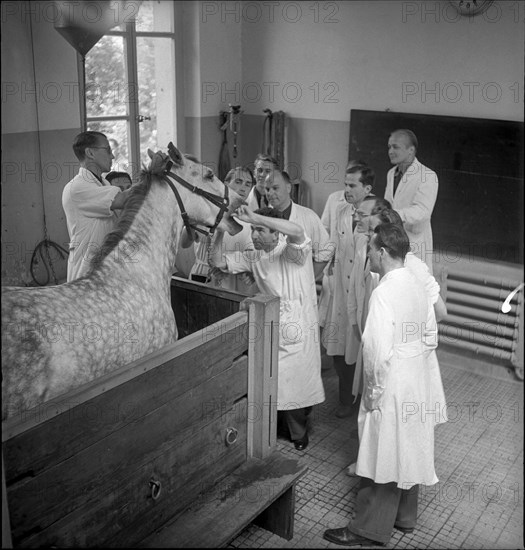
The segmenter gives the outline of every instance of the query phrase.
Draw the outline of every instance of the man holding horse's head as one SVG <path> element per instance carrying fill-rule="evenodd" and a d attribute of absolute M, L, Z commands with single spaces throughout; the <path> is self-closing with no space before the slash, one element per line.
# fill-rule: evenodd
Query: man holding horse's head
<path fill-rule="evenodd" d="M 304 450 L 308 445 L 308 418 L 313 406 L 323 402 L 325 397 L 321 373 L 321 358 L 318 334 L 318 319 L 317 298 L 312 257 L 312 242 L 301 226 L 286 219 L 277 209 L 266 207 L 252 212 L 248 206 L 240 206 L 236 214 L 240 220 L 251 225 L 253 249 L 246 249 L 242 252 L 227 253 L 222 244 L 222 232 L 218 232 L 210 252 L 210 265 L 229 273 L 238 274 L 248 272 L 253 276 L 261 293 L 280 297 L 280 311 L 278 367 L 278 417 L 287 428 L 296 450 Z"/>
<path fill-rule="evenodd" d="M 122 191 L 103 178 L 102 174 L 110 171 L 114 157 L 107 138 L 102 132 L 87 131 L 76 135 L 73 144 L 73 150 L 80 163 L 79 173 L 63 188 L 62 203 L 65 214 L 70 241 L 67 280 L 69 282 L 87 275 L 92 265 L 92 260 L 96 257 L 107 234 L 114 229 L 117 218 L 115 211 L 123 208 L 130 190 Z"/>

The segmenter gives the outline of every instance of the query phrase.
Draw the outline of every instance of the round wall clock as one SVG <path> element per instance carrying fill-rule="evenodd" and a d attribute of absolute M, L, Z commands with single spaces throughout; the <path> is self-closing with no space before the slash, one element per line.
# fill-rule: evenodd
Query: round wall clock
<path fill-rule="evenodd" d="M 494 0 L 450 0 L 451 5 L 452 4 L 459 14 L 466 16 L 471 16 L 475 15 L 480 14 L 487 10 Z"/>

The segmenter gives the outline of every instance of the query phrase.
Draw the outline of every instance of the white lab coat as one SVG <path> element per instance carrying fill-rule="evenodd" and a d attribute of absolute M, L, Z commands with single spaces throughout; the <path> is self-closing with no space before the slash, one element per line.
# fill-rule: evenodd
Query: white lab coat
<path fill-rule="evenodd" d="M 293 222 L 300 226 L 304 231 L 306 235 L 311 240 L 312 254 L 314 262 L 326 262 L 330 261 L 334 253 L 335 245 L 331 240 L 328 233 L 322 223 L 318 215 L 311 209 L 295 203 L 292 206 L 289 221 Z M 314 292 L 314 298 L 318 295 Z"/>
<path fill-rule="evenodd" d="M 108 233 L 115 229 L 119 217 L 110 208 L 115 197 L 121 190 L 117 187 L 112 185 L 104 179 L 100 182 L 93 173 L 85 168 L 80 167 L 78 174 L 64 187 L 62 195 L 62 203 L 66 218 L 67 227 L 70 239 L 67 272 L 67 283 L 87 275 L 92 266 L 92 260 L 97 256 Z"/>
<path fill-rule="evenodd" d="M 353 205 L 345 202 L 338 205 L 336 209 L 335 218 L 330 236 L 331 241 L 335 243 L 335 254 L 333 266 L 332 286 L 333 290 L 331 304 L 328 309 L 323 336 L 323 343 L 326 348 L 327 355 L 332 356 L 337 355 L 344 356 L 348 340 L 355 340 L 355 335 L 349 331 L 347 303 L 351 276 L 354 264 L 355 242 L 352 226 L 355 209 Z"/>
<path fill-rule="evenodd" d="M 386 274 L 372 293 L 369 312 L 363 337 L 364 375 L 364 392 L 359 411 L 358 424 L 360 443 L 356 471 L 359 476 L 369 478 L 380 484 L 395 482 L 400 489 L 407 489 L 417 484 L 432 485 L 438 482 L 434 466 L 434 423 L 424 411 L 434 408 L 433 382 L 428 359 L 431 352 L 437 345 L 437 326 L 432 305 L 423 285 L 405 268 L 398 268 Z"/>
<path fill-rule="evenodd" d="M 280 296 L 280 314 L 278 368 L 278 410 L 290 410 L 314 405 L 324 401 L 325 395 L 321 375 L 321 363 L 320 346 L 317 332 L 318 328 L 317 300 L 313 268 L 310 237 L 300 245 L 288 243 L 287 239 L 281 239 L 276 248 L 269 253 L 259 250 L 252 254 L 236 255 L 226 254 L 227 270 L 232 273 L 252 272 L 261 293 Z"/>
<path fill-rule="evenodd" d="M 402 220 L 411 244 L 411 250 L 428 265 L 431 273 L 433 272 L 432 260 L 433 256 L 433 241 L 431 225 L 431 217 L 438 193 L 438 178 L 435 172 L 423 165 L 415 158 L 413 163 L 409 166 L 400 181 L 395 196 L 393 196 L 393 182 L 396 166 L 387 172 L 387 181 L 384 198 L 392 204 L 392 208 L 398 212 Z"/>
<path fill-rule="evenodd" d="M 379 274 L 370 272 L 369 262 L 366 262 L 366 246 L 369 238 L 364 234 L 356 234 L 356 252 L 354 270 L 352 274 L 348 302 L 348 308 L 349 330 L 353 332 L 352 325 L 357 325 L 360 334 L 363 334 L 366 324 L 370 296 L 379 283 Z M 405 259 L 405 266 L 424 287 L 432 305 L 436 303 L 439 297 L 440 287 L 436 280 L 430 272 L 428 266 L 419 258 L 409 251 Z M 431 374 L 434 395 L 433 402 L 441 404 L 434 416 L 436 425 L 447 421 L 444 391 L 436 352 L 432 351 L 429 356 L 429 366 Z M 355 341 L 358 339 L 348 339 L 345 356 L 346 363 L 356 362 L 356 366 L 352 389 L 352 394 L 356 397 L 362 393 L 363 365 L 363 352 L 362 341 Z"/>
<path fill-rule="evenodd" d="M 379 275 L 370 271 L 369 262 L 366 261 L 367 253 L 368 236 L 363 233 L 355 233 L 355 246 L 354 267 L 350 278 L 349 291 L 347 297 L 348 327 L 349 334 L 345 346 L 345 360 L 347 364 L 356 363 L 352 389 L 352 394 L 357 397 L 362 391 L 362 347 L 361 340 L 355 334 L 353 325 L 357 325 L 359 334 L 363 333 L 368 312 L 368 301 L 372 292 L 376 287 L 379 281 Z"/>
<path fill-rule="evenodd" d="M 323 327 L 329 321 L 328 316 L 329 311 L 331 312 L 333 293 L 333 275 L 328 275 L 328 265 L 324 271 L 318 305 L 320 326 Z M 333 234 L 333 227 L 335 227 L 335 219 L 336 209 L 339 205 L 344 203 L 348 204 L 345 198 L 344 189 L 330 194 L 326 202 L 321 218 L 321 220 L 331 239 Z"/>

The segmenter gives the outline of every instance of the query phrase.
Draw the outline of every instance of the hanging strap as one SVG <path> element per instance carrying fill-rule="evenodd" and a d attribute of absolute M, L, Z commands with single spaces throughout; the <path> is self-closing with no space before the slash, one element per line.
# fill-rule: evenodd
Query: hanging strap
<path fill-rule="evenodd" d="M 239 121 L 240 113 L 241 115 L 240 105 L 230 105 L 230 129 L 233 133 L 233 158 L 237 158 L 237 138 L 240 124 Z"/>
<path fill-rule="evenodd" d="M 272 137 L 273 115 L 272 111 L 269 109 L 264 109 L 263 112 L 267 114 L 263 122 L 263 132 L 262 145 L 261 149 L 264 153 L 273 157 L 273 153 L 272 149 L 273 145 Z"/>
<path fill-rule="evenodd" d="M 223 133 L 223 139 L 219 156 L 218 173 L 218 178 L 223 182 L 231 167 L 229 148 L 227 139 L 227 135 L 229 123 L 229 113 L 221 110 L 220 115 L 219 125 L 220 123 L 220 129 Z"/>
<path fill-rule="evenodd" d="M 283 169 L 284 167 L 284 112 L 280 111 L 274 114 L 275 118 L 276 118 L 275 127 L 274 144 L 275 142 L 274 151 L 274 157 L 277 161 L 280 168 Z"/>

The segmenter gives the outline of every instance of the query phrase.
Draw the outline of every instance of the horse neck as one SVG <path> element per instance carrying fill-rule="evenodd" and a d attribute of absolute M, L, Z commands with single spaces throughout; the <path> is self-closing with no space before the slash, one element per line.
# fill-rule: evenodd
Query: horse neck
<path fill-rule="evenodd" d="M 182 223 L 179 208 L 171 191 L 167 186 L 159 185 L 153 182 L 150 190 L 145 198 L 144 202 L 136 214 L 128 230 L 114 251 L 108 255 L 104 262 L 104 268 L 116 269 L 122 277 L 134 277 L 141 281 L 141 286 L 154 286 L 163 284 L 170 279 L 174 269 Z"/>

